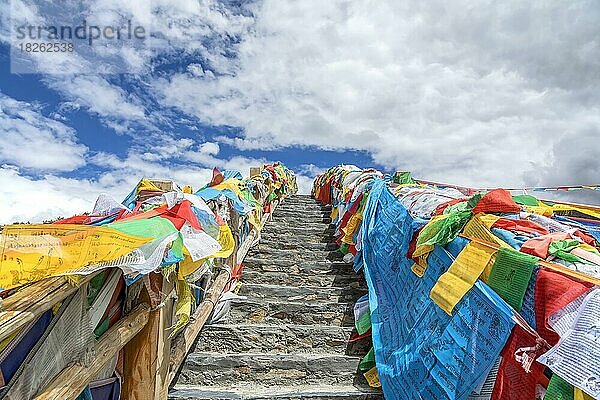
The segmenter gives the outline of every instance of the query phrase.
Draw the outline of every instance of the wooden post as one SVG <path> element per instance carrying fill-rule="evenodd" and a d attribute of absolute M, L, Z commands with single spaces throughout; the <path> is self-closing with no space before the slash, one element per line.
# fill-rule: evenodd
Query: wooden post
<path fill-rule="evenodd" d="M 163 280 L 163 287 L 169 292 L 163 306 L 159 311 L 160 325 L 159 323 L 157 357 L 156 370 L 155 393 L 154 399 L 161 400 L 167 399 L 168 393 L 168 388 L 170 382 L 168 378 L 169 370 L 170 357 L 172 345 L 172 339 L 169 337 L 171 332 L 166 330 L 173 325 L 173 320 L 175 301 L 175 296 L 170 295 L 175 291 L 174 281 L 175 277 L 172 277 L 170 282 Z"/>
<path fill-rule="evenodd" d="M 250 167 L 250 178 L 251 178 L 255 176 L 260 175 L 261 168 L 259 167 Z"/>
<path fill-rule="evenodd" d="M 127 342 L 145 326 L 148 320 L 150 308 L 148 304 L 140 304 L 132 312 L 120 320 L 103 335 L 99 340 L 96 346 L 96 358 L 87 366 L 76 363 L 68 366 L 59 373 L 42 392 L 35 397 L 35 400 L 53 400 L 58 399 L 71 400 L 76 398 L 90 382 Z"/>
<path fill-rule="evenodd" d="M 199 333 L 206 322 L 216 303 L 220 297 L 224 288 L 229 281 L 230 276 L 228 271 L 221 271 L 208 290 L 204 301 L 202 301 L 192 316 L 191 321 L 186 327 L 182 333 L 176 337 L 172 344 L 169 366 L 168 383 L 172 382 L 178 370 Z"/>
<path fill-rule="evenodd" d="M 173 289 L 173 281 L 169 282 L 161 273 L 150 273 L 150 285 L 158 287 L 161 293 L 162 306 L 155 310 L 150 311 L 148 322 L 140 332 L 125 346 L 123 386 L 122 387 L 122 400 L 150 400 L 159 399 L 158 395 L 167 389 L 156 390 L 166 379 L 168 359 L 168 355 L 170 351 L 170 340 L 165 334 L 165 330 L 171 326 L 172 308 L 172 300 L 168 299 Z M 150 302 L 147 290 L 143 290 L 139 297 L 139 302 Z M 171 305 L 167 306 L 170 301 Z"/>

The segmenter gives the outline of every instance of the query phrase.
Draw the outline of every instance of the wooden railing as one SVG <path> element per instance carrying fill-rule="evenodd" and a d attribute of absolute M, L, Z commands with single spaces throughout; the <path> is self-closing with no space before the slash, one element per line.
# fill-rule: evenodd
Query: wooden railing
<path fill-rule="evenodd" d="M 236 251 L 228 258 L 207 290 L 204 298 L 191 317 L 190 323 L 175 338 L 170 339 L 168 329 L 172 324 L 175 293 L 174 283 L 156 272 L 148 278 L 161 292 L 160 303 L 152 309 L 150 297 L 141 295 L 136 306 L 98 339 L 95 345 L 95 357 L 86 366 L 78 362 L 66 367 L 36 396 L 36 400 L 65 399 L 75 399 L 121 349 L 125 350 L 125 364 L 121 400 L 163 400 L 167 398 L 168 390 L 192 345 L 201 331 L 231 278 L 231 270 L 243 261 L 250 248 L 259 240 L 260 232 L 254 227 L 240 244 L 236 237 Z M 92 279 L 92 275 L 82 278 L 77 286 L 73 286 L 63 277 L 52 278 L 29 285 L 9 297 L 2 304 L 6 319 L 0 322 L 0 341 L 18 330 L 72 294 Z M 261 226 L 268 222 L 279 201 L 275 200 L 271 206 L 271 212 L 263 215 Z"/>

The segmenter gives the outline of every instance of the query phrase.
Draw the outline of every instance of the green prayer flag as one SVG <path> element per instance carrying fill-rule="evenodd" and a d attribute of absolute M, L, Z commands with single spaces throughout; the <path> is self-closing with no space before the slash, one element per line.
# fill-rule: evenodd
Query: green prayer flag
<path fill-rule="evenodd" d="M 536 257 L 507 248 L 500 248 L 496 255 L 496 259 L 489 277 L 488 284 L 492 289 L 517 311 L 521 309 L 526 290 L 528 286 L 534 268 L 538 261 Z"/>
<path fill-rule="evenodd" d="M 154 218 L 118 221 L 108 224 L 105 226 L 133 236 L 148 238 L 153 238 L 155 239 L 165 237 L 172 233 L 177 231 L 174 225 L 168 219 L 160 217 L 152 217 Z"/>
<path fill-rule="evenodd" d="M 98 325 L 94 330 L 94 334 L 96 338 L 100 337 L 109 329 L 110 317 L 108 317 L 101 321 Z"/>
<path fill-rule="evenodd" d="M 374 367 L 375 365 L 375 359 L 374 350 L 372 346 L 368 353 L 364 356 L 359 365 L 359 370 L 363 371 L 367 371 Z"/>
<path fill-rule="evenodd" d="M 558 375 L 554 373 L 551 378 L 545 395 L 544 400 L 574 400 L 574 387 Z"/>
<path fill-rule="evenodd" d="M 472 210 L 472 209 L 476 207 L 479 202 L 484 195 L 484 193 L 478 193 L 474 195 L 467 201 L 467 207 Z"/>
<path fill-rule="evenodd" d="M 411 173 L 412 172 L 404 171 L 396 171 L 393 176 L 393 182 L 399 184 L 416 184 L 417 182 L 412 178 Z"/>
<path fill-rule="evenodd" d="M 370 313 L 371 312 L 367 311 L 357 320 L 356 319 L 355 324 L 358 334 L 361 335 L 365 333 L 370 329 L 371 329 L 371 322 Z"/>
<path fill-rule="evenodd" d="M 528 195 L 514 195 L 516 196 L 512 196 L 513 201 L 518 204 L 529 206 L 538 206 L 538 201 L 534 196 Z"/>
<path fill-rule="evenodd" d="M 569 262 L 573 262 L 588 263 L 578 256 L 570 253 L 570 251 L 577 247 L 581 243 L 576 240 L 572 239 L 568 239 L 564 240 L 551 243 L 547 251 L 552 255 Z"/>
<path fill-rule="evenodd" d="M 343 242 L 338 251 L 343 254 L 345 255 L 349 253 L 349 244 Z"/>
<path fill-rule="evenodd" d="M 423 228 L 417 239 L 417 246 L 426 245 L 435 245 L 433 244 L 445 245 L 454 239 L 464 227 L 471 217 L 472 215 L 471 211 L 457 211 L 449 214 L 449 216 L 427 225 Z"/>

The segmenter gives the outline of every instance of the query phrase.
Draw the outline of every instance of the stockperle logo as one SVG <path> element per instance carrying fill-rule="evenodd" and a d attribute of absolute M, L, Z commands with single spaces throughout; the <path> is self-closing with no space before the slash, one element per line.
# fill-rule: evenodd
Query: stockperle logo
<path fill-rule="evenodd" d="M 58 26 L 49 26 L 21 25 L 16 27 L 16 39 L 22 41 L 37 41 L 44 40 L 53 41 L 57 40 L 64 41 L 82 40 L 87 42 L 90 47 L 94 42 L 102 39 L 109 40 L 146 40 L 146 29 L 142 26 L 134 25 L 129 18 L 124 26 L 107 26 L 91 25 L 84 19 L 80 25 L 74 27 L 66 25 Z"/>
<path fill-rule="evenodd" d="M 83 73 L 120 73 L 135 72 L 140 66 L 140 60 L 149 59 L 150 51 L 152 12 L 150 1 L 138 0 L 129 0 L 125 3 L 115 3 L 108 0 L 59 0 L 55 1 L 39 0 L 11 0 L 10 20 L 11 42 L 11 72 L 16 73 L 74 74 Z"/>

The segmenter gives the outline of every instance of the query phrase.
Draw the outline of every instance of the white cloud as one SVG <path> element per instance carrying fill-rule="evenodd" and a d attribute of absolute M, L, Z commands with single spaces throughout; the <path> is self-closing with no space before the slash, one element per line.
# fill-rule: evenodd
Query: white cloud
<path fill-rule="evenodd" d="M 85 165 L 84 157 L 88 148 L 78 142 L 74 130 L 61 122 L 44 116 L 41 112 L 40 107 L 26 102 L 16 100 L 0 93 L 0 161 L 4 163 L 12 163 L 20 167 L 41 170 L 71 171 Z"/>
<path fill-rule="evenodd" d="M 39 222 L 61 216 L 65 217 L 86 211 L 91 211 L 97 188 L 93 183 L 83 180 L 60 178 L 52 175 L 48 175 L 38 179 L 28 177 L 24 175 L 17 169 L 13 167 L 1 166 L 0 171 L 0 189 L 3 200 L 0 204 L 0 224 L 7 224 L 15 222 Z"/>
<path fill-rule="evenodd" d="M 218 143 L 212 142 L 205 142 L 199 147 L 199 151 L 204 154 L 212 155 L 216 155 L 219 153 L 220 149 Z"/>
<path fill-rule="evenodd" d="M 92 159 L 109 170 L 96 180 L 100 187 L 124 187 L 142 175 L 183 178 L 183 183 L 205 182 L 212 166 L 246 170 L 265 160 L 240 157 L 221 159 L 218 143 L 226 143 L 244 149 L 272 149 L 295 145 L 337 150 L 356 149 L 368 151 L 374 161 L 388 168 L 411 170 L 417 177 L 474 186 L 507 186 L 594 183 L 598 175 L 600 124 L 600 24 L 600 5 L 587 1 L 500 2 L 459 0 L 450 5 L 440 0 L 403 4 L 390 0 L 354 2 L 266 0 L 252 4 L 206 0 L 160 0 L 151 3 L 155 11 L 115 0 L 98 0 L 92 13 L 106 24 L 128 15 L 158 33 L 151 52 L 126 47 L 113 54 L 140 73 L 119 79 L 96 75 L 45 76 L 45 82 L 68 100 L 58 112 L 57 119 L 72 109 L 83 109 L 98 116 L 106 125 L 139 139 L 124 159 L 102 153 Z M 27 149 L 36 149 L 50 141 L 80 150 L 65 157 L 33 157 L 34 151 L 4 150 L 6 161 L 31 168 L 66 170 L 80 167 L 85 150 L 62 125 L 45 132 L 26 133 Z M 214 137 L 201 145 L 189 139 L 175 139 L 156 128 L 184 121 L 192 130 L 196 122 L 243 128 L 242 138 Z M 88 59 L 69 54 L 47 66 L 57 72 L 91 71 Z M 319 167 L 307 165 L 300 168 L 302 192 L 306 192 Z M 31 21 L 46 20 L 39 10 L 24 8 L 14 15 Z M 2 41 L 7 42 L 7 7 L 0 12 Z M 174 59 L 190 63 L 171 76 L 167 67 Z M 174 106 L 188 115 L 171 114 Z M 157 100 L 164 106 L 157 111 L 153 106 Z M 76 6 L 79 2 L 70 1 L 64 7 Z M 180 163 L 169 164 L 176 157 Z"/>
<path fill-rule="evenodd" d="M 325 172 L 326 168 L 319 167 L 313 164 L 303 164 L 301 165 L 300 165 L 296 172 L 299 173 L 304 174 L 314 179 L 316 176 Z"/>
<path fill-rule="evenodd" d="M 229 59 L 231 73 L 216 76 L 182 73 L 152 82 L 163 104 L 175 107 L 215 125 L 242 126 L 245 137 L 227 141 L 244 149 L 310 145 L 333 149 L 359 149 L 368 151 L 377 162 L 389 168 L 410 169 L 419 177 L 477 186 L 514 186 L 528 184 L 533 178 L 541 184 L 553 181 L 552 176 L 560 176 L 564 185 L 577 181 L 587 173 L 568 166 L 592 164 L 600 155 L 597 145 L 584 152 L 570 152 L 559 162 L 556 148 L 564 134 L 575 144 L 589 133 L 600 138 L 600 61 L 599 55 L 600 5 L 587 1 L 486 2 L 475 5 L 465 0 L 451 5 L 441 1 L 401 4 L 391 0 L 374 2 L 316 1 L 297 2 L 266 0 L 254 8 L 255 21 L 252 29 L 236 31 L 241 40 L 233 49 L 237 56 Z"/>
<path fill-rule="evenodd" d="M 296 174 L 296 181 L 298 188 L 298 194 L 310 194 L 312 189 L 314 178 L 315 177 L 311 177 L 304 175 L 300 174 Z"/>
<path fill-rule="evenodd" d="M 50 174 L 39 177 L 32 177 L 15 167 L 5 166 L 0 167 L 0 196 L 4 199 L 0 204 L 0 224 L 29 221 L 34 223 L 60 216 L 66 217 L 92 210 L 95 200 L 100 193 L 107 193 L 120 200 L 126 196 L 141 178 L 172 179 L 177 183 L 183 185 L 190 185 L 197 189 L 211 180 L 212 169 L 195 166 L 172 165 L 163 160 L 155 161 L 148 161 L 145 153 L 130 153 L 127 157 L 122 159 L 112 154 L 98 153 L 90 157 L 90 163 L 106 170 L 93 179 L 73 178 L 66 178 Z"/>
<path fill-rule="evenodd" d="M 116 131 L 127 129 L 126 126 L 120 125 L 120 123 L 127 122 L 136 122 L 144 124 L 146 115 L 144 107 L 140 104 L 140 100 L 134 96 L 125 92 L 121 87 L 112 84 L 102 77 L 93 75 L 72 75 L 59 78 L 47 78 L 46 82 L 51 87 L 57 90 L 70 101 L 68 106 L 73 109 L 77 109 L 83 107 L 107 121 L 111 119 Z"/>

